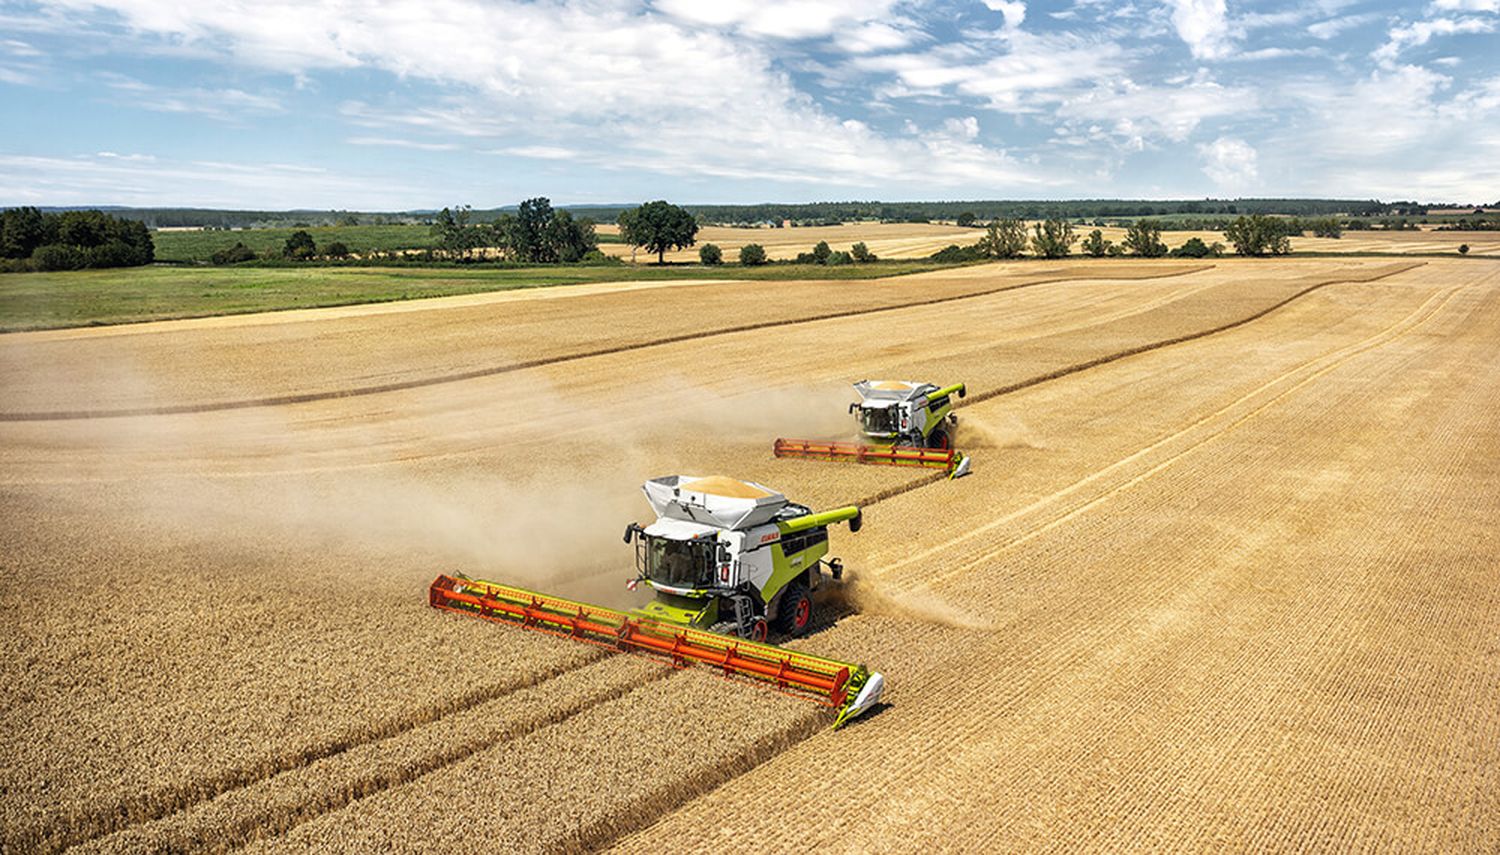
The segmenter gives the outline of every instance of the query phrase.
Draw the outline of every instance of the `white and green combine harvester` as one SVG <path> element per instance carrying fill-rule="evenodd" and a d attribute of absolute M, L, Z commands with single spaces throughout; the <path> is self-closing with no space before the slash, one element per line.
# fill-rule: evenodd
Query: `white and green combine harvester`
<path fill-rule="evenodd" d="M 829 551 L 828 526 L 845 521 L 857 533 L 862 521 L 860 510 L 853 506 L 817 513 L 762 485 L 723 477 L 669 476 L 648 481 L 643 489 L 658 519 L 649 526 L 631 525 L 625 530 L 625 541 L 635 543 L 637 579 L 656 591 L 656 598 L 637 612 L 643 616 L 683 625 L 728 632 L 758 641 L 766 639 L 773 629 L 782 637 L 801 637 L 811 625 L 814 607 L 813 594 L 822 583 L 825 568 L 835 580 L 843 575 L 838 559 L 824 561 Z"/>
<path fill-rule="evenodd" d="M 636 548 L 636 575 L 628 585 L 633 591 L 642 582 L 655 591 L 655 599 L 630 613 L 578 602 L 507 585 L 470 579 L 458 574 L 439 576 L 429 588 L 431 606 L 626 651 L 660 656 L 679 666 L 697 663 L 789 693 L 809 696 L 835 710 L 834 728 L 873 707 L 883 694 L 884 676 L 858 665 L 811 655 L 766 643 L 770 635 L 791 639 L 805 634 L 814 620 L 814 594 L 827 574 L 838 580 L 843 572 L 837 559 L 828 559 L 830 526 L 846 521 L 853 532 L 861 525 L 861 510 L 850 506 L 817 514 L 763 485 L 722 477 L 669 476 L 650 480 L 642 487 L 658 519 L 649 525 L 630 524 L 624 538 Z"/>
<path fill-rule="evenodd" d="M 944 469 L 950 478 L 958 478 L 970 472 L 971 458 L 952 447 L 958 420 L 953 411 L 953 397 L 965 397 L 967 387 L 961 383 L 940 387 L 934 384 L 911 381 L 879 381 L 863 380 L 853 384 L 861 400 L 850 404 L 848 412 L 856 417 L 860 433 L 866 441 L 858 443 L 778 438 L 774 447 L 775 456 L 859 463 L 913 466 Z"/>

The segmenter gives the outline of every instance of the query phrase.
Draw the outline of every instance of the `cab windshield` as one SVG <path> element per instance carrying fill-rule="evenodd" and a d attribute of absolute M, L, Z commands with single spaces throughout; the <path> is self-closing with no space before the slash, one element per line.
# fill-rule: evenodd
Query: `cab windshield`
<path fill-rule="evenodd" d="M 861 407 L 860 412 L 862 430 L 869 434 L 888 434 L 898 432 L 896 421 L 896 407 L 877 408 L 873 407 Z"/>
<path fill-rule="evenodd" d="M 675 540 L 663 537 L 643 536 L 638 543 L 637 552 L 638 569 L 651 581 L 679 588 L 704 588 L 713 586 L 716 543 L 710 540 Z"/>

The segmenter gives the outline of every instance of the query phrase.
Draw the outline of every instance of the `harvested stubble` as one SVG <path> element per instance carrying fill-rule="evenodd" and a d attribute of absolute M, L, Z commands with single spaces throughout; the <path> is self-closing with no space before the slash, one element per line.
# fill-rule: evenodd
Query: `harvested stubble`
<path fill-rule="evenodd" d="M 6 487 L 3 602 L 20 694 L 6 701 L 5 827 L 54 830 L 86 795 L 120 802 L 144 797 L 125 770 L 134 761 L 167 779 L 197 775 L 203 740 L 231 755 L 241 739 L 272 744 L 406 714 L 483 665 L 552 656 L 577 670 L 264 779 L 112 840 L 149 846 L 198 841 L 218 821 L 245 837 L 292 824 L 286 845 L 494 847 L 480 836 L 540 849 L 602 844 L 659 817 L 650 845 L 701 846 L 710 828 L 720 848 L 918 847 L 957 839 L 1003 848 L 1375 846 L 1487 850 L 1496 847 L 1496 662 L 1495 535 L 1487 513 L 1497 489 L 1497 350 L 1496 268 L 1487 261 L 1441 262 L 1369 282 L 1389 262 L 1225 261 L 1209 272 L 1142 282 L 1062 282 L 949 304 L 690 341 L 496 378 L 358 399 L 184 421 L 146 420 L 132 430 L 175 428 L 167 440 L 140 438 L 121 456 L 107 426 L 0 425 Z M 621 494 L 639 516 L 638 479 L 671 471 L 752 478 L 819 507 L 883 493 L 861 534 L 834 536 L 853 573 L 879 583 L 870 610 L 806 641 L 813 650 L 867 662 L 892 676 L 891 707 L 836 734 L 818 710 L 691 671 L 662 680 L 639 660 L 593 662 L 594 650 L 473 621 L 439 618 L 421 606 L 433 536 L 451 534 L 455 506 L 406 529 L 385 515 L 357 531 L 386 537 L 355 549 L 343 527 L 307 534 L 265 523 L 248 498 L 310 475 L 324 486 L 292 506 L 293 515 L 333 503 L 356 471 L 397 472 L 435 494 L 482 498 L 471 486 L 588 481 L 599 497 Z M 921 487 L 910 472 L 771 460 L 758 436 L 777 422 L 735 427 L 719 417 L 748 380 L 772 373 L 841 390 L 848 373 L 968 380 L 973 394 L 1246 317 L 1318 281 L 1343 278 L 1240 328 L 1099 365 L 964 408 L 963 420 L 1019 423 L 1030 441 L 984 450 L 972 477 Z M 138 495 L 200 480 L 247 485 L 240 534 L 164 532 Z M 522 513 L 516 543 L 449 566 L 473 569 L 602 527 L 618 551 L 615 508 L 582 526 L 568 503 L 561 527 Z M 308 373 L 342 345 L 310 336 L 281 350 L 282 374 Z M 462 512 L 466 523 L 557 504 L 518 492 Z M 201 400 L 196 371 L 172 362 L 152 396 Z M 103 615 L 57 610 L 36 621 L 36 602 L 83 601 L 103 589 L 116 607 Z M 385 334 L 415 341 L 452 318 L 413 311 Z M 490 356 L 489 343 L 416 358 L 424 372 Z M 209 340 L 162 331 L 148 349 L 198 354 Z M 225 725 L 265 709 L 287 712 L 279 731 Z M 353 491 L 352 516 L 413 497 Z M 307 589 L 328 578 L 367 588 L 351 599 Z M 515 349 L 543 347 L 550 327 L 539 318 Z M 86 724 L 75 732 L 48 724 L 58 708 Z M 445 744 L 443 733 L 462 720 L 476 737 Z M 993 269 L 952 271 L 978 290 Z M 685 784 L 658 757 L 687 757 Z M 766 793 L 791 793 L 773 813 L 761 810 Z M 88 755 L 94 766 L 60 766 L 53 757 Z M 479 735 L 515 738 L 474 754 Z M 360 359 L 345 359 L 338 379 L 358 378 Z M 215 619 L 210 602 L 236 604 Z"/>
<path fill-rule="evenodd" d="M 1039 431 L 1089 430 L 1097 406 L 1146 415 L 1166 382 L 1182 399 L 1219 388 L 1184 414 L 1162 416 L 1144 435 L 1180 428 L 1223 406 L 1223 397 L 1268 384 L 1264 408 L 1236 411 L 1190 451 L 1102 477 L 1095 505 L 1018 524 L 1023 540 L 953 530 L 933 536 L 931 546 L 945 556 L 993 548 L 992 554 L 951 574 L 905 574 L 942 597 L 987 609 L 1004 627 L 906 679 L 909 700 L 850 732 L 816 737 L 621 844 L 671 847 L 700 839 L 704 821 L 766 787 L 793 781 L 804 798 L 772 819 L 744 816 L 722 848 L 831 846 L 862 849 L 896 837 L 915 849 L 959 839 L 976 848 L 1116 851 L 1137 848 L 1494 850 L 1500 813 L 1500 717 L 1485 699 L 1500 691 L 1500 658 L 1492 643 L 1500 625 L 1493 567 L 1500 541 L 1476 501 L 1491 506 L 1500 485 L 1500 377 L 1491 372 L 1444 374 L 1444 366 L 1488 363 L 1500 354 L 1498 283 L 1423 272 L 1392 284 L 1356 323 L 1332 326 L 1306 343 L 1296 334 L 1252 360 L 1222 361 L 1233 340 L 1189 345 L 1109 366 L 1066 385 L 1021 393 L 1008 404 L 1034 414 Z M 1077 452 L 1127 460 L 1144 446 L 1128 432 L 1124 444 L 1099 435 L 1078 436 Z M 798 773 L 812 758 L 833 750 L 854 758 L 838 784 Z M 935 512 L 912 493 L 877 509 L 919 521 Z M 922 642 L 893 633 L 866 639 L 871 650 Z M 1051 402 L 1067 392 L 1072 400 L 1113 395 L 1076 413 Z M 1268 327 L 1308 325 L 1324 303 Z M 948 684 L 964 685 L 964 704 L 944 703 Z M 1028 502 L 1024 495 L 991 512 L 997 517 Z"/>
<path fill-rule="evenodd" d="M 136 825 L 78 848 L 86 852 L 229 850 L 258 840 L 281 835 L 301 824 L 381 792 L 418 783 L 424 776 L 488 750 L 516 751 L 536 731 L 553 726 L 671 674 L 670 666 L 636 657 L 610 657 L 529 687 L 519 689 L 389 738 L 370 741 L 223 794 L 156 821 Z"/>
<path fill-rule="evenodd" d="M 613 839 L 753 768 L 827 724 L 817 709 L 789 698 L 767 697 L 762 689 L 724 681 L 695 668 L 594 707 L 516 742 L 504 743 L 426 777 L 409 786 L 385 791 L 300 827 L 265 849 L 414 850 L 437 845 L 453 851 L 495 850 L 522 851 L 584 850 Z"/>
<path fill-rule="evenodd" d="M 446 303 L 423 312 L 421 302 L 402 303 L 379 312 L 298 313 L 283 324 L 268 323 L 264 314 L 124 327 L 14 334 L 0 337 L 0 364 L 11 366 L 0 421 L 28 413 L 113 412 L 234 405 L 257 401 L 335 400 L 377 388 L 414 388 L 511 373 L 519 366 L 564 363 L 597 354 L 624 353 L 673 341 L 712 345 L 727 330 L 754 330 L 751 334 L 821 318 L 878 317 L 898 308 L 945 304 L 1030 285 L 1089 278 L 1136 280 L 1206 269 L 1206 264 L 1103 264 L 1068 266 L 1016 263 L 862 282 L 776 282 L 775 299 L 768 300 L 765 283 L 729 282 L 640 290 L 593 290 L 572 298 L 536 294 L 536 299 Z M 317 360 L 311 372 L 303 356 Z"/>
<path fill-rule="evenodd" d="M 48 850 L 181 810 L 211 797 L 369 742 L 391 737 L 584 664 L 601 653 L 530 636 L 500 640 L 465 621 L 434 620 L 421 598 L 422 570 L 396 571 L 357 551 L 300 543 L 295 557 L 264 548 L 256 558 L 218 541 L 211 551 L 160 531 L 98 524 L 120 491 L 103 490 L 106 500 L 87 517 L 65 523 L 56 504 L 3 498 L 7 522 L 4 613 L 7 654 L 0 665 L 6 684 L 19 687 L 2 708 L 4 845 L 18 851 Z"/>
<path fill-rule="evenodd" d="M 984 234 L 982 230 L 944 225 L 908 223 L 861 223 L 839 226 L 785 228 L 781 229 L 710 227 L 701 228 L 697 236 L 698 246 L 711 242 L 723 249 L 727 260 L 737 260 L 739 248 L 751 243 L 759 244 L 766 249 L 768 257 L 775 260 L 789 260 L 809 251 L 820 241 L 827 241 L 835 251 L 848 251 L 854 243 L 864 242 L 870 251 L 881 259 L 923 259 L 952 244 L 971 244 Z M 695 263 L 700 260 L 696 246 L 666 254 L 666 261 L 677 263 Z M 624 244 L 604 244 L 601 249 L 612 256 L 630 258 L 633 248 Z M 634 251 L 638 261 L 657 260 L 654 254 Z M 617 227 L 607 225 L 599 227 L 601 233 L 616 234 Z"/>

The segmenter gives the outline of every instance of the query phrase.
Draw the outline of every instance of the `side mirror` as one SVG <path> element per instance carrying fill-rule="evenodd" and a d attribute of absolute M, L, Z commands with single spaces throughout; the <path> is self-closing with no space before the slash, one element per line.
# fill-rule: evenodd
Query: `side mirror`
<path fill-rule="evenodd" d="M 858 532 L 862 526 L 862 511 L 857 513 L 854 517 L 849 520 L 849 528 L 852 534 Z"/>
<path fill-rule="evenodd" d="M 958 392 L 958 397 L 962 398 L 966 397 L 966 386 L 960 385 Z"/>
<path fill-rule="evenodd" d="M 633 537 L 636 532 L 640 530 L 638 525 L 635 523 L 631 523 L 624 529 L 623 542 L 628 544 L 632 542 Z"/>
<path fill-rule="evenodd" d="M 852 415 L 856 412 L 859 407 L 859 403 L 850 403 L 848 409 L 848 413 Z"/>

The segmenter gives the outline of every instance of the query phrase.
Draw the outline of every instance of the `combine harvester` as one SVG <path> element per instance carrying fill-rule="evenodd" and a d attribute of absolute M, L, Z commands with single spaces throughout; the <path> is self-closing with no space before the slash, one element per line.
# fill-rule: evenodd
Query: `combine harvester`
<path fill-rule="evenodd" d="M 698 662 L 785 692 L 809 696 L 836 710 L 834 728 L 874 706 L 883 692 L 883 676 L 864 667 L 789 650 L 765 642 L 772 628 L 785 637 L 799 637 L 811 626 L 814 605 L 812 595 L 823 580 L 824 567 L 835 580 L 842 575 L 839 561 L 828 559 L 828 526 L 847 520 L 852 532 L 860 529 L 861 512 L 853 506 L 816 514 L 759 484 L 721 477 L 670 476 L 651 480 L 642 487 L 658 519 L 649 526 L 629 525 L 624 540 L 635 545 L 637 574 L 628 585 L 633 591 L 642 581 L 656 592 L 655 600 L 629 613 L 563 599 L 520 588 L 453 575 L 438 576 L 429 589 L 431 606 L 621 650 L 661 657 L 680 667 Z"/>
<path fill-rule="evenodd" d="M 957 424 L 957 416 L 953 414 L 952 396 L 965 397 L 966 389 L 962 383 L 940 388 L 933 384 L 907 381 L 865 381 L 853 384 L 862 401 L 850 404 L 849 412 L 857 416 L 861 433 L 869 440 L 869 444 L 780 438 L 775 441 L 774 454 L 782 457 L 944 469 L 951 480 L 969 473 L 971 462 L 969 457 L 953 448 L 952 436 Z"/>

